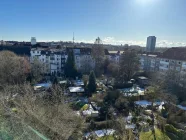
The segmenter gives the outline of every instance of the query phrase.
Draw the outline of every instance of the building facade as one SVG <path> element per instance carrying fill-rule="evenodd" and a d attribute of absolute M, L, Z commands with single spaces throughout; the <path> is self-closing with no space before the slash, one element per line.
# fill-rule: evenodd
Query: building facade
<path fill-rule="evenodd" d="M 53 49 L 48 50 L 46 49 L 41 49 L 33 48 L 35 49 L 31 49 L 30 56 L 30 63 L 33 64 L 35 60 L 39 61 L 40 63 L 41 65 L 42 63 L 43 69 L 43 73 L 46 74 L 59 74 L 57 75 L 61 74 L 64 74 L 64 68 L 66 61 L 67 57 L 68 57 L 65 51 L 61 51 Z"/>
<path fill-rule="evenodd" d="M 156 41 L 156 37 L 154 36 L 149 36 L 148 38 L 147 36 L 146 50 L 148 52 L 154 52 L 155 51 Z"/>
<path fill-rule="evenodd" d="M 109 52 L 105 54 L 109 61 L 113 63 L 119 64 L 121 55 L 124 51 L 107 51 Z"/>
<path fill-rule="evenodd" d="M 95 61 L 91 54 L 91 48 L 77 48 L 73 47 L 73 48 L 57 49 L 49 48 L 51 49 L 45 48 L 32 48 L 30 52 L 30 63 L 33 64 L 35 60 L 39 61 L 42 64 L 43 68 L 43 73 L 47 74 L 51 74 L 51 75 L 55 74 L 62 75 L 64 74 L 64 70 L 65 64 L 67 60 L 69 51 L 73 51 L 74 55 L 75 63 L 77 70 L 81 72 L 85 71 L 89 72 L 95 68 Z M 120 57 L 123 52 L 115 51 L 105 51 L 105 57 L 109 59 L 110 61 L 114 63 L 119 64 Z"/>
<path fill-rule="evenodd" d="M 31 45 L 36 45 L 37 41 L 36 43 L 36 38 L 35 37 L 31 37 Z"/>
<path fill-rule="evenodd" d="M 93 70 L 95 66 L 95 62 L 91 54 L 91 48 L 66 48 L 67 55 L 69 51 L 73 51 L 75 60 L 75 62 L 77 70 L 81 71 L 79 70 L 83 69 L 83 67 L 91 67 L 92 71 Z"/>
<path fill-rule="evenodd" d="M 171 48 L 162 53 L 156 54 L 157 55 L 151 54 L 147 54 L 149 53 L 144 54 L 140 54 L 140 67 L 142 70 L 149 71 L 157 71 L 161 73 L 164 73 L 168 71 L 169 70 L 175 70 L 182 73 L 186 73 L 186 48 L 184 47 L 173 47 L 175 48 Z"/>

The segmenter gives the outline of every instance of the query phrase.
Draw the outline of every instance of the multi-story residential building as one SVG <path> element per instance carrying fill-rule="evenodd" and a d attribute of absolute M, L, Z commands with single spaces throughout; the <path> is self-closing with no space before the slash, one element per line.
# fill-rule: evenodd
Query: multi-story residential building
<path fill-rule="evenodd" d="M 94 68 L 95 64 L 95 62 L 92 56 L 91 55 L 91 48 L 68 48 L 66 49 L 67 53 L 67 55 L 69 51 L 73 51 L 75 60 L 76 68 L 79 70 L 81 70 L 82 66 L 83 68 L 85 63 L 89 63 L 90 65 L 90 67 Z"/>
<path fill-rule="evenodd" d="M 64 68 L 68 55 L 69 51 L 73 51 L 74 55 L 76 68 L 80 71 L 87 68 L 84 67 L 88 67 L 93 70 L 95 67 L 95 61 L 91 54 L 91 48 L 78 48 L 74 47 L 72 48 L 67 48 L 64 50 L 58 49 L 40 48 L 32 48 L 30 52 L 30 62 L 33 63 L 35 59 L 39 60 L 43 65 L 43 73 L 50 74 L 64 74 Z M 123 52 L 124 51 L 109 51 L 105 50 L 105 55 L 111 62 L 119 64 L 120 57 Z"/>
<path fill-rule="evenodd" d="M 154 36 L 149 36 L 148 38 L 147 36 L 146 50 L 148 52 L 154 52 L 156 44 L 156 37 Z"/>
<path fill-rule="evenodd" d="M 159 59 L 158 59 L 156 54 L 141 54 L 140 57 L 140 62 L 141 66 L 140 64 L 140 69 L 142 69 L 146 71 L 158 71 L 159 69 Z"/>
<path fill-rule="evenodd" d="M 35 49 L 31 49 L 30 55 L 30 60 L 31 64 L 33 63 L 35 59 L 39 61 L 42 65 L 43 63 L 43 73 L 50 74 L 63 74 L 64 72 L 64 67 L 67 57 L 67 56 L 66 52 L 62 50 L 50 49 L 51 50 L 45 49 L 41 49 L 33 48 Z"/>
<path fill-rule="evenodd" d="M 110 61 L 114 63 L 119 64 L 121 54 L 125 51 L 105 51 L 105 54 L 106 56 L 109 60 Z"/>
<path fill-rule="evenodd" d="M 158 71 L 162 73 L 163 73 L 169 70 L 175 70 L 182 73 L 186 73 L 186 48 L 184 47 L 174 47 L 165 51 L 165 52 L 154 55 L 150 54 L 141 54 L 140 57 L 141 69 L 148 71 Z"/>

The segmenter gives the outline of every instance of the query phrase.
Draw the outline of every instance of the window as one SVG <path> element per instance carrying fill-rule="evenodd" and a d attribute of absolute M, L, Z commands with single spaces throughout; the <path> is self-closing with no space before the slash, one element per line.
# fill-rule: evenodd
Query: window
<path fill-rule="evenodd" d="M 35 53 L 35 51 L 32 52 Z"/>
<path fill-rule="evenodd" d="M 178 64 L 181 65 L 181 62 L 179 60 Z"/>
<path fill-rule="evenodd" d="M 174 67 L 172 66 L 170 66 L 170 69 L 174 69 Z"/>
<path fill-rule="evenodd" d="M 176 70 L 179 71 L 180 71 L 180 67 L 176 67 Z"/>
<path fill-rule="evenodd" d="M 39 51 L 36 52 L 39 53 Z"/>
<path fill-rule="evenodd" d="M 44 59 L 43 60 L 44 62 Z"/>

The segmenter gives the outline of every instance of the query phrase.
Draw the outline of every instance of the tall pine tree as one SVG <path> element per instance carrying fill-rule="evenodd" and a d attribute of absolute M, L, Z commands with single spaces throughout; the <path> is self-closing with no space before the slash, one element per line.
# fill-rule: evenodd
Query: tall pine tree
<path fill-rule="evenodd" d="M 66 77 L 71 78 L 75 78 L 77 75 L 78 74 L 77 71 L 75 64 L 75 61 L 73 51 L 69 51 L 67 61 L 65 65 L 65 73 Z"/>
<path fill-rule="evenodd" d="M 96 79 L 95 75 L 93 71 L 92 70 L 89 76 L 89 80 L 88 87 L 89 92 L 93 93 L 94 92 L 96 91 Z"/>

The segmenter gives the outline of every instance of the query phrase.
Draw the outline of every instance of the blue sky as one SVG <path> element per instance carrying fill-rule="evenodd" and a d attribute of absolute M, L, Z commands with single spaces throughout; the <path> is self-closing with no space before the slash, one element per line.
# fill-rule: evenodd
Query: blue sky
<path fill-rule="evenodd" d="M 72 36 L 74 31 L 76 41 L 81 42 L 79 41 L 93 42 L 96 37 L 100 36 L 104 43 L 119 44 L 136 44 L 144 46 L 146 41 L 146 36 L 155 35 L 157 38 L 157 46 L 186 46 L 186 0 L 29 0 L 1 0 L 0 21 L 0 39 L 9 40 L 29 41 L 32 35 L 39 41 L 59 40 L 66 41 L 72 40 Z"/>

